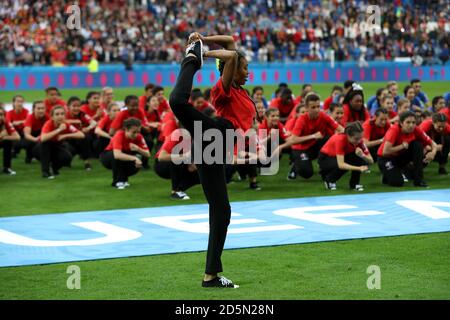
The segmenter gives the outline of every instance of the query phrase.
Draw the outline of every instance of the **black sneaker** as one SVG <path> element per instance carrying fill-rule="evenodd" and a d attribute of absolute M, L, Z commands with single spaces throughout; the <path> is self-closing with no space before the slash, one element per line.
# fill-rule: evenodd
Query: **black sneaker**
<path fill-rule="evenodd" d="M 56 178 L 55 177 L 54 175 L 53 175 L 49 172 L 43 172 L 42 175 L 43 178 L 51 180 Z"/>
<path fill-rule="evenodd" d="M 297 175 L 295 171 L 290 171 L 287 177 L 287 180 L 295 180 L 297 177 Z"/>
<path fill-rule="evenodd" d="M 232 281 L 222 276 L 219 276 L 209 281 L 202 281 L 202 287 L 209 287 L 228 288 L 239 288 L 239 285 L 235 285 Z"/>
<path fill-rule="evenodd" d="M 190 54 L 194 54 L 196 57 L 199 63 L 199 68 L 201 68 L 203 64 L 203 45 L 201 40 L 197 40 L 197 41 L 190 43 L 186 49 L 186 55 Z"/>
<path fill-rule="evenodd" d="M 258 191 L 262 189 L 261 188 L 258 184 L 257 182 L 253 182 L 251 183 L 250 183 L 249 187 L 250 189 Z"/>
<path fill-rule="evenodd" d="M 326 189 L 333 191 L 337 190 L 337 188 L 336 183 L 324 181 L 324 182 Z"/>
<path fill-rule="evenodd" d="M 84 168 L 86 171 L 91 171 L 92 169 L 92 167 L 90 163 L 85 163 Z"/>
<path fill-rule="evenodd" d="M 438 171 L 438 174 L 443 175 L 448 175 L 448 173 L 446 169 L 447 168 L 441 167 L 440 167 Z"/>
<path fill-rule="evenodd" d="M 181 191 L 178 191 L 173 193 L 172 192 L 171 197 L 172 199 L 181 200 L 189 200 L 190 198 L 187 194 Z"/>
<path fill-rule="evenodd" d="M 428 184 L 423 180 L 416 182 L 414 182 L 414 186 L 419 187 L 425 188 L 429 188 Z"/>
<path fill-rule="evenodd" d="M 11 176 L 15 176 L 16 174 L 16 172 L 10 168 L 4 168 L 3 171 L 4 174 Z"/>

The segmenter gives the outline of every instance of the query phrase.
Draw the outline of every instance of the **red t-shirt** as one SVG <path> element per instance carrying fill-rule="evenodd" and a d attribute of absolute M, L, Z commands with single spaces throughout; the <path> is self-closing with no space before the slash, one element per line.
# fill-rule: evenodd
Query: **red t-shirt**
<path fill-rule="evenodd" d="M 443 108 L 438 112 L 441 113 L 442 113 L 446 115 L 447 117 L 447 123 L 450 124 L 450 107 L 445 107 L 447 108 Z"/>
<path fill-rule="evenodd" d="M 145 110 L 145 105 L 146 107 L 148 97 L 145 95 L 141 96 L 140 96 L 138 101 L 138 105 L 139 109 L 144 110 Z"/>
<path fill-rule="evenodd" d="M 27 116 L 27 117 L 24 124 L 24 127 L 29 127 L 31 128 L 31 132 L 41 132 L 42 128 L 48 119 L 49 119 L 47 115 L 44 115 L 44 117 L 40 119 L 37 119 L 34 114 L 35 113 L 32 113 Z"/>
<path fill-rule="evenodd" d="M 432 119 L 427 119 L 420 124 L 420 128 L 431 138 L 434 139 L 435 136 L 440 134 L 438 134 L 434 128 L 433 124 Z M 450 135 L 450 124 L 446 123 L 445 127 L 442 133 L 441 134 L 446 135 Z"/>
<path fill-rule="evenodd" d="M 108 115 L 105 115 L 99 122 L 96 126 L 107 133 L 109 133 L 109 132 L 111 125 L 112 121 Z"/>
<path fill-rule="evenodd" d="M 6 114 L 6 118 L 12 125 L 12 122 L 26 120 L 27 117 L 29 113 L 30 112 L 26 109 L 24 107 L 20 113 L 17 113 L 14 109 L 7 112 Z M 23 132 L 24 124 L 23 122 L 22 124 L 13 127 L 19 132 Z"/>
<path fill-rule="evenodd" d="M 402 132 L 401 128 L 399 124 L 393 124 L 387 132 L 384 138 L 383 142 L 380 146 L 377 153 L 379 157 L 383 157 L 383 151 L 386 140 L 391 143 L 393 147 L 397 146 L 405 142 L 410 143 L 416 140 L 420 142 L 424 145 L 432 145 L 432 140 L 420 127 L 416 126 L 413 132 L 408 134 Z M 398 153 L 388 157 L 394 157 L 400 154 L 406 150 L 403 150 Z"/>
<path fill-rule="evenodd" d="M 6 132 L 7 130 L 8 135 L 10 135 L 14 133 L 15 131 L 16 133 L 16 131 L 13 125 L 7 120 L 5 120 L 4 125 Z M 1 124 L 0 127 L 1 129 Z"/>
<path fill-rule="evenodd" d="M 363 135 L 363 137 L 369 141 L 372 141 L 377 140 L 383 138 L 390 127 L 392 125 L 388 122 L 385 123 L 387 124 L 383 127 L 378 127 L 375 123 L 375 119 L 370 119 L 372 120 L 368 120 L 362 125 L 364 130 Z"/>
<path fill-rule="evenodd" d="M 89 126 L 92 119 L 90 116 L 82 112 L 79 113 L 78 116 L 75 116 L 70 113 L 70 110 L 66 115 L 66 119 L 69 120 L 80 120 L 81 122 L 81 124 L 76 123 L 72 123 L 72 125 L 76 127 L 78 130 L 82 130 L 81 129 Z"/>
<path fill-rule="evenodd" d="M 256 116 L 256 109 L 254 104 L 246 92 L 242 87 L 236 88 L 231 86 L 227 94 L 223 88 L 222 77 L 211 90 L 211 100 L 214 107 L 216 108 L 218 116 L 222 117 L 230 121 L 233 125 L 235 129 L 241 129 L 245 132 L 252 127 L 254 117 Z"/>
<path fill-rule="evenodd" d="M 112 138 L 109 144 L 108 145 L 105 149 L 105 151 L 116 150 L 121 150 L 122 152 L 129 153 L 131 152 L 130 146 L 130 142 L 145 150 L 148 150 L 148 148 L 145 141 L 143 136 L 140 134 L 137 135 L 136 139 L 129 139 L 127 138 L 124 130 L 119 130 Z"/>
<path fill-rule="evenodd" d="M 279 121 L 276 127 L 273 127 L 269 128 L 269 126 L 266 119 L 264 119 L 260 125 L 258 127 L 258 136 L 261 138 L 263 138 L 261 130 L 264 130 L 265 128 L 267 136 L 269 136 L 270 132 L 273 130 L 279 129 L 279 136 L 282 140 L 286 140 L 287 136 L 287 130 L 286 130 L 284 125 Z"/>
<path fill-rule="evenodd" d="M 393 111 L 389 111 L 388 114 L 389 120 L 390 120 L 396 117 L 397 116 L 397 112 L 396 112 L 392 110 Z"/>
<path fill-rule="evenodd" d="M 158 122 L 158 129 L 160 129 L 161 125 L 161 121 L 159 113 L 156 111 L 154 110 L 150 112 L 146 111 L 145 112 L 146 117 L 148 122 Z M 156 129 L 152 128 L 151 127 L 151 131 L 153 131 Z"/>
<path fill-rule="evenodd" d="M 285 104 L 282 102 L 282 98 L 280 97 L 278 98 L 276 98 L 271 101 L 270 106 L 271 108 L 275 108 L 279 110 L 281 119 L 282 118 L 285 118 L 289 116 L 291 112 L 295 105 L 293 99 L 289 100 L 289 103 Z"/>
<path fill-rule="evenodd" d="M 55 124 L 53 120 L 49 119 L 51 120 L 46 121 L 43 127 L 42 128 L 40 137 L 42 137 L 42 134 L 50 133 L 51 132 L 58 128 Z M 66 124 L 66 129 L 51 139 L 51 141 L 58 141 L 58 137 L 61 135 L 74 133 L 79 131 L 76 127 L 68 123 L 64 123 Z"/>
<path fill-rule="evenodd" d="M 285 125 L 285 129 L 288 131 L 292 132 L 293 129 L 295 125 L 297 118 L 295 117 L 291 117 L 293 118 L 288 119 Z"/>
<path fill-rule="evenodd" d="M 370 153 L 367 147 L 362 139 L 356 146 L 349 142 L 347 134 L 343 133 L 340 134 L 336 134 L 331 137 L 321 149 L 321 153 L 322 153 L 330 157 L 335 157 L 338 155 L 344 156 L 348 154 L 354 153 L 357 147 L 361 149 L 366 156 Z"/>
<path fill-rule="evenodd" d="M 158 138 L 159 141 L 165 141 L 165 139 L 171 135 L 173 131 L 177 129 L 178 127 L 177 123 L 176 123 L 174 114 L 171 112 L 167 112 L 163 117 L 160 128 L 160 134 Z"/>
<path fill-rule="evenodd" d="M 165 112 L 167 112 L 171 110 L 168 102 L 165 98 L 159 105 L 157 110 L 160 116 Z"/>
<path fill-rule="evenodd" d="M 310 135 L 315 133 L 319 131 L 325 136 L 329 136 L 333 135 L 335 131 L 339 126 L 337 122 L 324 112 L 320 110 L 318 117 L 315 119 L 311 119 L 308 112 L 305 113 L 299 117 L 296 121 L 293 129 L 292 130 L 292 134 L 300 137 Z M 316 143 L 317 139 L 312 139 L 302 143 L 293 145 L 292 148 L 294 150 L 306 150 L 313 146 Z"/>
<path fill-rule="evenodd" d="M 55 103 L 52 104 L 48 99 L 45 99 L 44 102 L 46 110 L 46 114 L 49 115 L 51 114 L 51 111 L 54 106 L 59 105 L 63 106 L 64 107 L 66 112 L 68 111 L 66 106 L 66 102 L 65 101 L 61 99 L 57 99 Z"/>
<path fill-rule="evenodd" d="M 148 127 L 148 122 L 143 110 L 142 112 L 139 108 L 135 114 L 130 114 L 129 110 L 123 110 L 117 114 L 114 120 L 112 121 L 111 128 L 118 130 L 122 128 L 123 124 L 123 123 L 126 119 L 133 118 L 139 119 L 141 122 L 141 126 L 144 127 Z"/>
<path fill-rule="evenodd" d="M 101 113 L 100 116 L 97 116 L 97 109 L 93 110 L 90 108 L 89 108 L 88 104 L 85 104 L 81 106 L 80 111 L 89 116 L 96 121 L 98 121 L 102 118 L 107 114 L 105 110 L 100 107 L 99 108 L 101 109 Z"/>
<path fill-rule="evenodd" d="M 330 108 L 330 104 L 333 102 L 333 98 L 334 97 L 330 96 L 324 100 L 323 105 L 323 110 L 326 111 Z"/>
<path fill-rule="evenodd" d="M 363 109 L 364 118 L 361 118 L 360 113 L 355 111 L 351 110 L 349 105 L 348 104 L 344 104 L 343 108 L 344 110 L 344 114 L 342 119 L 342 123 L 345 125 L 348 123 L 358 121 L 363 122 L 370 118 L 370 115 L 366 108 Z"/>

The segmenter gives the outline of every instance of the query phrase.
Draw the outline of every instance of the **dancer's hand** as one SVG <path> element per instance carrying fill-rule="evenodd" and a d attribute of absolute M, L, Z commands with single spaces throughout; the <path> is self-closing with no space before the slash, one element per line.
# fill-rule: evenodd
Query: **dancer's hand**
<path fill-rule="evenodd" d="M 368 170 L 368 166 L 364 165 L 365 166 L 360 166 L 359 169 L 361 173 L 362 173 Z"/>
<path fill-rule="evenodd" d="M 141 168 L 142 166 L 142 161 L 138 158 L 136 157 L 134 162 L 135 162 L 136 169 L 137 168 Z"/>

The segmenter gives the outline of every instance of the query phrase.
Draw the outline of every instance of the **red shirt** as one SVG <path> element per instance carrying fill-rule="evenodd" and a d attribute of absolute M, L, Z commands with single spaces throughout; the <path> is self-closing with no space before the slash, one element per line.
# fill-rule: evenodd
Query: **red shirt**
<path fill-rule="evenodd" d="M 173 131 L 177 129 L 178 127 L 177 123 L 176 123 L 174 114 L 171 112 L 167 112 L 163 117 L 162 122 L 160 128 L 160 134 L 158 138 L 159 141 L 165 141 L 165 139 L 171 135 Z"/>
<path fill-rule="evenodd" d="M 99 116 L 97 116 L 97 109 L 93 110 L 90 108 L 89 108 L 88 104 L 85 104 L 81 106 L 80 111 L 87 115 L 96 121 L 100 120 L 102 118 L 106 115 L 106 111 L 100 107 L 99 107 L 101 110 L 101 115 Z"/>
<path fill-rule="evenodd" d="M 123 152 L 127 153 L 131 153 L 130 144 L 131 143 L 132 143 L 145 150 L 149 150 L 145 142 L 144 137 L 140 134 L 139 133 L 135 139 L 129 139 L 127 138 L 124 130 L 119 130 L 113 137 L 110 142 L 108 146 L 105 149 L 105 151 L 116 150 L 120 150 Z"/>
<path fill-rule="evenodd" d="M 109 132 L 111 125 L 112 121 L 108 115 L 105 115 L 99 122 L 97 125 L 97 127 L 109 134 Z"/>
<path fill-rule="evenodd" d="M 148 97 L 145 95 L 141 96 L 140 95 L 138 102 L 139 109 L 144 110 L 145 110 L 145 105 L 146 107 Z"/>
<path fill-rule="evenodd" d="M 165 112 L 167 112 L 171 110 L 169 104 L 165 98 L 159 105 L 157 110 L 160 116 Z"/>
<path fill-rule="evenodd" d="M 161 125 L 161 121 L 159 113 L 155 110 L 149 112 L 147 111 L 145 111 L 145 114 L 148 122 L 158 122 L 158 129 L 160 129 Z M 151 127 L 151 131 L 153 131 L 156 129 L 152 128 Z"/>
<path fill-rule="evenodd" d="M 337 122 L 324 112 L 320 110 L 318 117 L 315 119 L 311 119 L 308 112 L 305 113 L 298 118 L 295 123 L 292 133 L 293 134 L 300 137 L 310 135 L 315 133 L 319 131 L 325 136 L 329 136 L 333 135 L 335 131 L 339 126 Z M 307 150 L 316 143 L 317 139 L 312 139 L 302 143 L 293 145 L 292 148 L 294 150 Z"/>
<path fill-rule="evenodd" d="M 390 127 L 385 136 L 383 142 L 380 146 L 377 153 L 379 157 L 383 157 L 383 151 L 386 140 L 391 143 L 393 147 L 397 146 L 405 142 L 410 143 L 416 140 L 420 142 L 424 145 L 432 145 L 432 140 L 420 127 L 416 126 L 413 132 L 408 134 L 402 132 L 399 124 L 395 124 Z M 388 157 L 393 157 L 397 156 L 405 150 L 403 150 L 398 153 Z"/>
<path fill-rule="evenodd" d="M 321 153 L 322 153 L 330 157 L 335 157 L 338 155 L 344 156 L 348 154 L 354 153 L 357 147 L 361 149 L 366 156 L 370 153 L 367 147 L 362 140 L 355 146 L 348 141 L 348 136 L 344 133 L 340 134 L 336 134 L 331 137 L 321 149 Z"/>
<path fill-rule="evenodd" d="M 31 128 L 31 132 L 38 132 L 40 135 L 42 128 L 48 119 L 49 119 L 47 115 L 44 115 L 44 117 L 40 119 L 37 119 L 34 114 L 34 113 L 30 114 L 29 114 L 26 119 L 24 125 L 24 127 L 29 127 Z"/>
<path fill-rule="evenodd" d="M 372 120 L 368 120 L 362 125 L 364 130 L 363 135 L 363 136 L 366 140 L 371 141 L 377 140 L 383 138 L 390 127 L 392 125 L 388 122 L 385 123 L 387 124 L 383 127 L 378 127 L 375 123 L 375 119 L 370 119 Z"/>
<path fill-rule="evenodd" d="M 78 116 L 73 116 L 69 111 L 66 115 L 66 119 L 69 120 L 79 120 L 81 121 L 80 125 L 79 123 L 70 123 L 74 126 L 79 130 L 81 130 L 81 129 L 89 126 L 92 119 L 90 116 L 82 112 L 79 113 Z"/>
<path fill-rule="evenodd" d="M 345 125 L 350 122 L 353 122 L 358 121 L 363 122 L 370 118 L 370 115 L 366 108 L 363 109 L 364 118 L 361 118 L 360 113 L 360 112 L 355 111 L 351 110 L 350 106 L 348 104 L 344 104 L 343 108 L 344 110 L 344 114 L 342 119 L 342 123 Z"/>
<path fill-rule="evenodd" d="M 289 116 L 291 112 L 295 105 L 293 100 L 291 98 L 287 104 L 284 104 L 281 97 L 278 98 L 276 98 L 271 101 L 270 106 L 271 108 L 275 108 L 279 110 L 281 119 L 282 118 L 285 118 Z"/>
<path fill-rule="evenodd" d="M 7 120 L 5 120 L 4 125 L 4 129 L 7 131 L 8 135 L 12 135 L 16 131 L 13 125 Z M 1 130 L 1 125 L 0 128 Z"/>
<path fill-rule="evenodd" d="M 20 113 L 15 112 L 17 111 L 13 109 L 7 112 L 6 114 L 6 118 L 9 122 L 22 121 L 26 120 L 27 117 L 29 113 L 30 112 L 26 109 L 24 107 Z M 23 133 L 24 123 L 21 124 L 16 126 L 14 126 L 17 131 Z"/>
<path fill-rule="evenodd" d="M 262 130 L 266 130 L 266 135 L 269 136 L 269 135 L 272 130 L 279 130 L 279 135 L 280 139 L 285 140 L 286 140 L 287 136 L 287 130 L 286 130 L 284 125 L 279 121 L 276 127 L 270 127 L 269 129 L 269 126 L 266 119 L 264 119 L 260 125 L 258 127 L 258 135 L 261 139 L 263 137 L 262 134 L 263 133 L 259 131 Z"/>
<path fill-rule="evenodd" d="M 237 88 L 230 86 L 229 92 L 227 94 L 223 88 L 222 77 L 211 90 L 211 100 L 214 107 L 216 108 L 218 116 L 222 117 L 230 121 L 233 125 L 235 129 L 241 129 L 245 132 L 252 127 L 254 117 L 256 116 L 256 109 L 254 104 L 245 90 L 241 87 Z"/>
<path fill-rule="evenodd" d="M 450 107 L 445 107 L 447 108 L 443 108 L 438 112 L 441 113 L 442 113 L 446 115 L 447 117 L 447 123 L 450 124 Z"/>
<path fill-rule="evenodd" d="M 330 108 L 330 104 L 333 102 L 333 98 L 334 97 L 330 96 L 324 100 L 323 105 L 323 110 L 326 111 Z"/>
<path fill-rule="evenodd" d="M 293 129 L 295 125 L 295 123 L 297 119 L 296 117 L 291 117 L 293 118 L 288 119 L 285 125 L 285 129 L 288 131 L 292 132 Z"/>
<path fill-rule="evenodd" d="M 388 114 L 389 120 L 395 118 L 397 116 L 397 112 L 396 112 L 392 110 L 393 111 L 389 111 Z"/>
<path fill-rule="evenodd" d="M 446 123 L 445 127 L 442 133 L 439 134 L 434 128 L 433 124 L 432 119 L 427 119 L 420 124 L 420 128 L 429 136 L 433 139 L 437 136 L 442 135 L 440 134 L 446 135 L 450 135 L 450 124 Z"/>
<path fill-rule="evenodd" d="M 58 141 L 58 137 L 61 135 L 74 133 L 79 131 L 76 127 L 68 123 L 64 123 L 66 124 L 66 129 L 51 139 L 51 141 Z M 46 121 L 42 129 L 40 137 L 42 137 L 42 134 L 49 133 L 53 131 L 58 128 L 55 124 L 53 120 L 49 119 L 51 120 Z"/>
<path fill-rule="evenodd" d="M 52 105 L 48 99 L 45 99 L 44 102 L 46 110 L 46 114 L 49 116 L 50 116 L 52 108 L 57 105 L 60 105 L 64 107 L 66 112 L 68 111 L 66 106 L 66 102 L 65 101 L 61 99 L 57 99 L 55 103 L 53 104 Z"/>
<path fill-rule="evenodd" d="M 145 116 L 144 111 L 138 109 L 136 113 L 134 114 L 130 114 L 129 110 L 123 110 L 117 114 L 114 120 L 112 121 L 111 128 L 118 130 L 122 128 L 123 124 L 123 123 L 126 119 L 133 118 L 139 119 L 141 122 L 141 126 L 144 127 L 148 127 L 148 122 L 146 117 Z"/>

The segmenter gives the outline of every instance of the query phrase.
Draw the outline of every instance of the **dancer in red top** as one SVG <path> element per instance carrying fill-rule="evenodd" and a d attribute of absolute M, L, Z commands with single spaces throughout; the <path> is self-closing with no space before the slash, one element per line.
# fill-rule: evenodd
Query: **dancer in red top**
<path fill-rule="evenodd" d="M 447 118 L 445 114 L 439 113 L 434 113 L 431 118 L 424 121 L 420 124 L 420 128 L 437 144 L 437 151 L 436 156 L 434 160 L 439 163 L 439 168 L 438 173 L 443 175 L 447 175 L 448 173 L 445 167 L 447 163 L 450 149 L 450 124 L 447 123 Z"/>
<path fill-rule="evenodd" d="M 241 129 L 245 132 L 252 127 L 254 118 L 256 114 L 254 104 L 243 87 L 248 77 L 248 64 L 244 54 L 237 50 L 232 36 L 216 36 L 204 37 L 197 33 L 190 35 L 189 44 L 186 50 L 186 56 L 182 62 L 176 85 L 170 96 L 170 105 L 175 115 L 183 126 L 194 136 L 194 122 L 201 122 L 202 130 L 219 129 L 225 137 L 225 129 Z M 205 195 L 209 205 L 210 230 L 205 272 L 202 283 L 202 287 L 222 287 L 233 288 L 237 286 L 224 277 L 217 274 L 222 271 L 221 256 L 226 237 L 228 226 L 230 222 L 231 210 L 228 197 L 225 173 L 225 165 L 221 163 L 206 164 L 202 161 L 201 165 L 196 163 Z M 189 100 L 195 73 L 203 66 L 203 56 L 219 59 L 219 71 L 221 76 L 211 91 L 211 101 L 217 111 L 217 117 L 211 118 L 193 107 Z M 214 50 L 203 53 L 203 42 L 223 46 L 224 50 Z M 195 147 L 206 147 L 208 143 L 194 143 Z M 233 150 L 224 150 L 225 154 Z"/>
<path fill-rule="evenodd" d="M 388 120 L 388 113 L 386 109 L 377 109 L 375 113 L 374 118 L 366 121 L 363 125 L 364 132 L 363 136 L 364 138 L 364 142 L 368 148 L 375 162 L 377 158 L 377 153 L 378 149 L 381 144 L 386 133 L 391 126 Z"/>
<path fill-rule="evenodd" d="M 34 153 L 34 149 L 37 145 L 39 141 L 39 137 L 41 133 L 42 128 L 48 119 L 49 119 L 45 112 L 45 104 L 41 101 L 34 101 L 32 108 L 32 113 L 28 115 L 25 121 L 24 126 L 24 136 L 27 142 L 26 147 L 27 155 L 25 161 L 27 163 L 31 163 Z"/>
<path fill-rule="evenodd" d="M 133 118 L 131 118 L 124 121 L 122 130 L 117 131 L 116 133 L 105 150 L 100 156 L 100 160 L 105 167 L 112 170 L 113 176 L 112 186 L 120 190 L 124 189 L 130 185 L 128 180 L 130 176 L 135 175 L 139 170 L 142 165 L 141 157 L 150 158 L 150 153 L 143 137 L 139 132 L 141 131 L 140 120 Z"/>
<path fill-rule="evenodd" d="M 60 106 L 64 106 L 66 112 L 67 110 L 65 101 L 61 99 L 61 95 L 58 88 L 54 87 L 50 87 L 46 89 L 45 90 L 46 94 L 46 98 L 44 102 L 46 109 L 46 115 L 50 117 L 50 114 L 53 107 L 58 105 Z"/>
<path fill-rule="evenodd" d="M 108 105 L 106 109 L 107 115 L 102 118 L 97 125 L 95 129 L 95 134 L 98 136 L 94 142 L 94 148 L 97 154 L 101 154 L 111 141 L 112 135 L 110 135 L 110 129 L 112 122 L 120 111 L 120 107 L 117 103 L 113 102 Z"/>
<path fill-rule="evenodd" d="M 7 112 L 6 119 L 12 124 L 19 135 L 22 138 L 18 141 L 13 142 L 13 159 L 19 154 L 21 149 L 26 149 L 26 141 L 24 137 L 24 133 L 23 131 L 24 127 L 24 123 L 30 111 L 24 108 L 24 104 L 25 100 L 23 96 L 17 95 L 12 98 L 13 109 Z"/>
<path fill-rule="evenodd" d="M 368 164 L 373 164 L 373 160 L 369 152 L 362 139 L 363 130 L 362 125 L 358 122 L 352 123 L 348 123 L 344 133 L 333 135 L 322 148 L 319 155 L 318 160 L 321 175 L 327 189 L 332 190 L 336 190 L 336 183 L 347 171 L 351 171 L 351 177 L 349 181 L 349 185 L 350 189 L 363 192 L 364 188 L 360 183 L 360 174 L 368 170 Z"/>
<path fill-rule="evenodd" d="M 15 171 L 11 169 L 12 155 L 12 141 L 20 141 L 20 136 L 14 128 L 12 124 L 6 119 L 6 113 L 3 107 L 0 105 L 0 148 L 3 148 L 3 173 L 9 175 L 16 175 Z"/>
<path fill-rule="evenodd" d="M 344 104 L 344 115 L 342 121 L 343 125 L 346 125 L 347 122 L 353 122 L 358 121 L 362 123 L 369 119 L 370 119 L 370 115 L 368 111 L 364 105 L 364 96 L 362 87 L 355 83 L 353 83 L 352 87 L 345 96 L 343 106 Z"/>
<path fill-rule="evenodd" d="M 391 126 L 378 150 L 378 164 L 383 176 L 383 184 L 400 187 L 404 185 L 405 179 L 403 174 L 404 170 L 408 178 L 412 178 L 416 187 L 428 187 L 424 179 L 423 172 L 423 164 L 431 162 L 435 157 L 437 150 L 436 144 L 423 130 L 416 126 L 416 117 L 413 112 L 408 111 L 400 114 L 399 123 Z M 429 151 L 424 156 L 424 147 L 429 146 Z"/>

